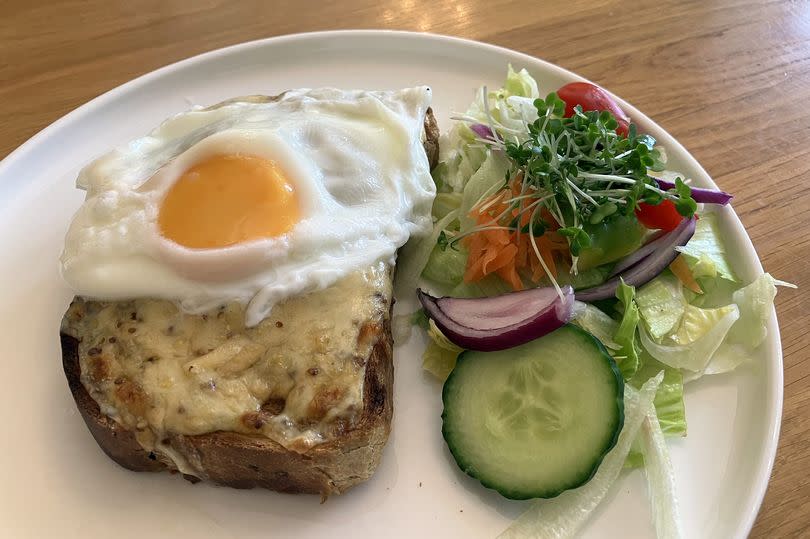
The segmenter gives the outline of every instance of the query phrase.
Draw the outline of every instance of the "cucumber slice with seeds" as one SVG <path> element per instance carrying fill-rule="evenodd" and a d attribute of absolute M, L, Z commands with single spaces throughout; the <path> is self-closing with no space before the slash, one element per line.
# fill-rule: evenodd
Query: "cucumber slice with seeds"
<path fill-rule="evenodd" d="M 604 457 L 615 444 L 623 424 L 623 402 L 624 382 L 613 359 L 595 337 L 573 325 L 567 325 L 541 338 L 515 348 L 494 352 L 464 351 L 443 388 L 443 434 L 450 450 L 461 469 L 485 485 L 512 499 L 549 498 L 585 483 L 592 477 Z"/>

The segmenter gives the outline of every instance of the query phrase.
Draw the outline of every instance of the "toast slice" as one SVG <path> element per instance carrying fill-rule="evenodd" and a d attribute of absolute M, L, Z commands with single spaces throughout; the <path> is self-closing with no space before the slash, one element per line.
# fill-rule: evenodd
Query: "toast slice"
<path fill-rule="evenodd" d="M 162 397 L 156 386 L 147 389 L 148 377 L 143 380 L 136 379 L 151 359 L 128 338 L 137 336 L 127 317 L 106 329 L 95 322 L 82 326 L 82 318 L 130 309 L 128 302 L 92 302 L 77 297 L 63 319 L 61 338 L 63 367 L 71 393 L 90 432 L 103 451 L 122 467 L 135 471 L 180 473 L 191 482 L 203 480 L 235 488 L 266 488 L 282 492 L 320 494 L 323 500 L 368 479 L 376 470 L 389 434 L 393 410 L 393 369 L 390 318 L 394 300 L 391 294 L 393 266 L 381 263 L 385 277 L 373 292 L 350 302 L 354 307 L 366 305 L 367 320 L 356 320 L 358 349 L 365 351 L 352 359 L 359 377 L 354 382 L 360 401 L 349 406 L 350 412 L 333 414 L 329 390 L 324 399 L 314 397 L 307 413 L 314 413 L 322 427 L 316 442 L 300 443 L 301 435 L 292 441 L 267 428 L 283 413 L 275 398 L 269 397 L 258 411 L 242 414 L 238 428 L 174 429 L 160 421 L 145 421 Z M 432 169 L 438 158 L 438 126 L 429 108 L 425 120 L 423 143 Z M 317 318 L 288 320 L 298 332 L 316 324 Z M 174 312 L 172 318 L 199 323 L 209 315 L 190 315 Z M 347 369 L 333 364 L 332 357 L 319 357 L 337 373 Z M 340 308 L 334 307 L 318 316 L 341 317 Z M 194 352 L 180 362 L 187 365 L 204 352 Z M 318 350 L 308 348 L 307 360 L 315 361 Z M 131 349 L 139 350 L 140 363 L 128 355 Z M 279 97 L 252 96 L 251 100 L 273 100 Z M 95 361 L 105 354 L 112 355 L 106 362 Z M 301 431 L 311 432 L 307 425 L 299 426 Z M 330 288 L 313 294 L 330 294 Z M 223 340 L 233 337 L 230 328 Z M 100 341 L 107 347 L 101 354 Z M 137 322 L 133 311 L 132 324 Z"/>
<path fill-rule="evenodd" d="M 389 319 L 387 318 L 376 334 L 371 336 L 376 342 L 366 363 L 363 394 L 364 408 L 359 421 L 353 428 L 334 440 L 318 445 L 303 453 L 291 451 L 275 441 L 264 436 L 222 431 L 199 435 L 168 434 L 168 446 L 186 459 L 197 462 L 206 477 L 184 474 L 185 479 L 195 482 L 204 479 L 220 485 L 238 488 L 260 487 L 287 493 L 316 493 L 325 498 L 332 494 L 338 494 L 372 476 L 378 465 L 389 434 L 392 415 L 393 381 L 392 344 Z M 178 471 L 176 462 L 159 451 L 147 451 L 138 441 L 133 432 L 103 413 L 82 383 L 79 356 L 79 340 L 63 332 L 61 336 L 63 366 L 70 390 L 87 427 L 103 451 L 121 466 L 130 470 L 147 472 Z"/>
<path fill-rule="evenodd" d="M 80 412 L 97 443 L 117 464 L 134 471 L 179 471 L 191 481 L 204 480 L 236 488 L 260 487 L 291 493 L 319 493 L 324 498 L 369 478 L 377 467 L 390 430 L 392 414 L 393 367 L 390 322 L 392 271 L 381 262 L 378 269 L 363 272 L 372 276 L 365 287 L 356 287 L 356 275 L 324 290 L 286 301 L 256 328 L 240 328 L 239 308 L 220 316 L 222 309 L 201 316 L 180 313 L 171 303 L 148 299 L 131 302 L 94 302 L 76 298 L 66 314 L 61 335 L 63 366 L 71 392 Z M 239 355 L 200 371 L 184 372 L 190 360 L 199 370 L 205 361 L 245 334 L 258 344 L 256 365 L 230 372 Z M 228 328 L 228 335 L 211 342 L 215 354 L 195 352 L 191 358 L 172 358 L 170 352 L 143 359 L 156 350 L 153 339 L 165 340 L 163 351 L 172 350 L 178 340 L 199 340 L 203 332 L 222 334 L 216 327 Z M 258 411 L 243 407 L 233 419 L 233 429 L 209 431 L 198 422 L 223 423 L 217 407 L 227 413 L 251 400 L 227 398 L 232 387 L 243 387 L 259 386 L 255 394 L 266 401 Z M 323 350 L 370 351 L 363 357 L 318 357 L 323 340 L 339 342 L 355 326 L 348 345 L 328 347 Z M 360 385 L 362 393 L 360 410 L 351 402 L 344 412 L 329 419 L 330 407 L 350 399 L 341 397 Z M 198 390 L 212 396 L 194 410 L 194 403 L 202 395 L 189 395 L 182 385 L 188 377 L 193 384 L 210 378 L 213 387 Z M 279 377 L 295 377 L 293 386 L 250 379 L 268 372 L 283 372 Z M 351 309 L 323 299 L 332 293 L 345 297 L 348 291 L 358 290 Z M 340 316 L 355 317 L 351 324 L 344 321 L 323 325 L 322 331 L 306 333 L 317 322 L 316 317 L 333 321 Z M 192 328 L 184 333 L 177 328 L 172 338 L 159 333 L 168 324 Z M 285 361 L 275 358 L 288 342 L 296 349 Z M 296 423 L 295 436 L 273 427 L 279 424 Z M 295 392 L 303 394 L 304 411 L 296 414 Z M 281 371 L 260 364 L 284 362 Z M 183 369 L 170 366 L 161 371 L 160 363 L 178 363 Z M 155 382 L 161 379 L 173 379 L 171 388 Z M 357 320 L 357 313 L 368 313 L 367 319 Z M 310 442 L 313 430 L 322 437 Z M 279 342 L 279 333 L 292 336 Z M 199 434 L 188 434 L 189 429 L 203 431 Z"/>

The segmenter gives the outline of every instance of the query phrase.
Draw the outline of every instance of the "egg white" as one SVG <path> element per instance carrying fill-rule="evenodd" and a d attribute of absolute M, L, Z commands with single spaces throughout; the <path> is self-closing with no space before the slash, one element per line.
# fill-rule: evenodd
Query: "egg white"
<path fill-rule="evenodd" d="M 62 260 L 62 274 L 78 295 L 96 299 L 115 300 L 145 297 L 175 300 L 186 312 L 197 313 L 234 301 L 247 305 L 246 324 L 254 325 L 266 317 L 276 303 L 295 295 L 329 286 L 345 275 L 383 259 L 392 260 L 411 234 L 426 234 L 431 228 L 430 207 L 436 191 L 421 142 L 422 122 L 430 100 L 430 89 L 422 87 L 390 92 L 345 91 L 332 89 L 290 91 L 277 101 L 258 103 L 239 99 L 214 109 L 199 109 L 176 115 L 147 136 L 114 150 L 86 166 L 76 182 L 88 195 L 76 214 L 67 235 Z M 180 175 L 197 163 L 217 154 L 248 154 L 276 161 L 296 190 L 302 218 L 286 235 L 215 249 L 187 249 L 160 235 L 156 220 L 162 199 Z"/>

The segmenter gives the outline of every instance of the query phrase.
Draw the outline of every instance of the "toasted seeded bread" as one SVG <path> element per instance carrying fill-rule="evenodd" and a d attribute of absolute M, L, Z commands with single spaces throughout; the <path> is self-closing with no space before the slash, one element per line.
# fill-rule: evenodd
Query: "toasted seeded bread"
<path fill-rule="evenodd" d="M 187 458 L 198 462 L 207 475 L 206 479 L 221 485 L 239 488 L 261 487 L 289 493 L 318 493 L 325 497 L 333 493 L 341 493 L 351 486 L 369 478 L 377 467 L 390 430 L 392 411 L 393 369 L 390 325 L 387 320 L 376 337 L 377 341 L 366 364 L 363 414 L 357 426 L 338 439 L 317 446 L 302 454 L 290 451 L 266 437 L 228 432 L 218 432 L 194 436 L 170 435 L 169 446 Z M 176 470 L 174 463 L 158 454 L 145 451 L 132 433 L 102 413 L 97 403 L 81 383 L 77 339 L 61 333 L 63 365 L 70 389 L 80 412 L 97 443 L 117 464 L 134 471 L 153 471 Z M 186 475 L 193 483 L 200 478 Z"/>
<path fill-rule="evenodd" d="M 195 475 L 183 475 L 192 482 L 206 480 L 220 485 L 238 488 L 261 487 L 283 492 L 320 494 L 323 499 L 368 479 L 378 466 L 390 429 L 392 415 L 393 381 L 392 340 L 390 326 L 390 311 L 393 301 L 389 298 L 387 311 L 380 323 L 370 324 L 362 337 L 373 344 L 367 357 L 359 358 L 365 365 L 362 393 L 363 406 L 358 418 L 353 424 L 325 441 L 303 450 L 291 450 L 263 434 L 247 434 L 243 432 L 220 431 L 191 435 L 178 434 L 167 431 L 161 444 L 182 459 L 193 464 Z M 94 376 L 82 372 L 79 339 L 62 331 L 61 336 L 63 368 L 77 406 L 91 433 L 104 452 L 121 466 L 134 471 L 178 471 L 177 460 L 157 451 L 146 450 L 133 432 L 122 423 L 105 414 L 82 380 L 83 375 Z M 424 146 L 432 169 L 438 160 L 438 126 L 429 108 L 425 120 Z M 248 100 L 267 101 L 280 97 L 251 96 Z"/>

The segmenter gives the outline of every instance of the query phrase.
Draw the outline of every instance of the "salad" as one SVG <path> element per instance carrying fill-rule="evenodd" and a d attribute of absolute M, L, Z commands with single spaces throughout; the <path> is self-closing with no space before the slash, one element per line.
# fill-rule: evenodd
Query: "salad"
<path fill-rule="evenodd" d="M 765 273 L 749 283 L 741 282 L 729 262 L 716 211 L 733 198 L 725 192 L 694 187 L 683 174 L 667 169 L 666 151 L 649 135 L 641 132 L 608 93 L 590 83 L 571 83 L 544 97 L 529 72 L 509 69 L 504 86 L 492 92 L 485 88 L 440 142 L 440 164 L 432 171 L 438 192 L 433 205 L 433 234 L 409 243 L 404 249 L 399 279 L 415 287 L 420 276 L 428 285 L 416 292 L 423 307 L 410 318 L 431 336 L 423 357 L 423 367 L 443 382 L 443 436 L 460 469 L 510 499 L 540 499 L 500 537 L 572 537 L 608 492 L 624 467 L 643 467 L 648 483 L 653 521 L 659 537 L 682 537 L 666 437 L 687 436 L 683 385 L 703 376 L 725 373 L 753 360 L 755 350 L 764 340 L 777 285 L 787 285 Z"/>

